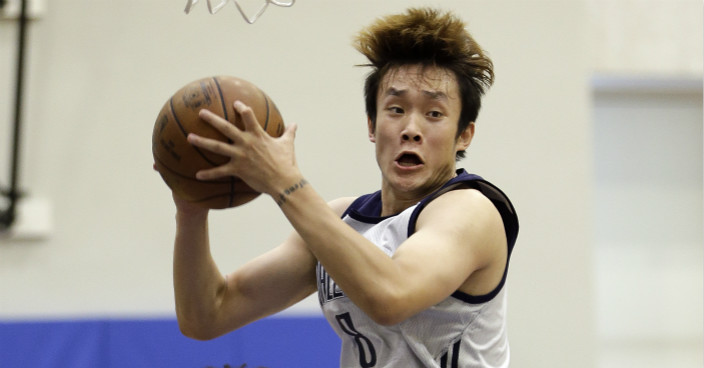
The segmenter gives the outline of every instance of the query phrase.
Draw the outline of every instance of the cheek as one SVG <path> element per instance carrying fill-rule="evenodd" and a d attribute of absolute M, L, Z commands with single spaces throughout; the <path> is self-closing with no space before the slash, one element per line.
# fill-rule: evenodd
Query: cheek
<path fill-rule="evenodd" d="M 390 142 L 391 142 L 393 135 L 391 131 L 390 132 L 388 128 L 377 126 L 375 134 L 373 136 L 374 142 L 375 142 L 379 145 L 386 145 Z"/>
<path fill-rule="evenodd" d="M 381 130 L 377 130 L 377 131 L 374 137 L 375 149 L 377 158 L 385 158 L 394 154 L 394 145 L 392 140 L 390 136 Z"/>
<path fill-rule="evenodd" d="M 457 142 L 454 136 L 450 134 L 442 132 L 434 132 L 438 134 L 426 134 L 425 137 L 426 143 L 431 144 L 435 147 L 453 147 Z"/>
<path fill-rule="evenodd" d="M 377 156 L 379 157 L 383 157 L 389 153 L 387 152 L 391 152 L 391 148 L 387 141 L 385 141 L 382 139 L 378 139 L 375 143 L 375 147 Z"/>
<path fill-rule="evenodd" d="M 443 152 L 453 156 L 453 160 L 457 147 L 458 140 L 454 138 L 454 135 L 441 135 L 437 136 L 430 136 L 426 137 L 426 143 L 438 152 Z"/>

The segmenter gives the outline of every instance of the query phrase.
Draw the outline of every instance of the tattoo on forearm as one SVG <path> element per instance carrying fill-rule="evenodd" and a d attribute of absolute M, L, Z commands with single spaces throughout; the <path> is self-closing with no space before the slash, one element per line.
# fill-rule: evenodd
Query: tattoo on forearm
<path fill-rule="evenodd" d="M 297 190 L 302 188 L 309 183 L 305 179 L 301 179 L 301 180 L 283 191 L 283 192 L 279 194 L 277 199 L 276 200 L 277 205 L 281 206 L 285 203 L 287 202 L 287 197 Z"/>

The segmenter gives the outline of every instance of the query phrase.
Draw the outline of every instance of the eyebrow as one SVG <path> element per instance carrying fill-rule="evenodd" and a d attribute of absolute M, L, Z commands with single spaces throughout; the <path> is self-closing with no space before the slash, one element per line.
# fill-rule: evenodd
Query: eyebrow
<path fill-rule="evenodd" d="M 432 99 L 437 100 L 448 100 L 447 95 L 443 92 L 439 91 L 435 91 L 423 90 L 422 93 Z M 407 93 L 407 90 L 403 89 L 397 89 L 393 87 L 389 87 L 386 92 L 386 95 L 392 96 L 396 96 L 401 97 Z"/>

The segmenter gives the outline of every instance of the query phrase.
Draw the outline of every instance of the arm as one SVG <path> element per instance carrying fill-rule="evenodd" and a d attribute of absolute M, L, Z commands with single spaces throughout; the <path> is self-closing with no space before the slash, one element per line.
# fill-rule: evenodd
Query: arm
<path fill-rule="evenodd" d="M 350 298 L 375 321 L 382 324 L 395 324 L 437 303 L 465 285 L 473 274 L 491 265 L 500 264 L 502 240 L 505 249 L 505 240 L 500 216 L 489 200 L 475 190 L 460 190 L 449 192 L 432 202 L 423 210 L 417 224 L 417 232 L 403 244 L 391 259 L 373 244 L 344 223 L 303 178 L 295 162 L 293 151 L 294 125 L 289 126 L 280 138 L 269 137 L 261 128 L 250 108 L 236 103 L 235 108 L 243 117 L 246 130 L 241 130 L 206 110 L 202 111 L 200 116 L 233 140 L 232 144 L 225 143 L 190 135 L 188 140 L 194 145 L 233 158 L 228 164 L 198 173 L 198 178 L 206 180 L 228 175 L 238 176 L 258 191 L 271 195 L 277 202 L 310 251 L 324 266 L 326 270 Z"/>
<path fill-rule="evenodd" d="M 498 212 L 488 199 L 476 190 L 459 190 L 448 192 L 432 202 L 422 211 L 417 223 L 417 231 L 401 245 L 395 254 L 390 258 L 342 221 L 324 209 L 322 201 L 311 188 L 305 188 L 289 196 L 282 208 L 283 212 L 305 240 L 309 248 L 348 297 L 379 324 L 393 325 L 441 301 L 457 290 L 477 288 L 468 282 L 475 273 L 487 269 L 502 271 L 505 263 L 506 245 L 502 222 Z M 478 280 L 486 292 L 495 287 L 500 279 L 500 272 L 494 271 L 489 279 Z"/>
<path fill-rule="evenodd" d="M 266 316 L 277 312 L 301 300 L 315 291 L 315 257 L 308 251 L 300 237 L 293 234 L 280 246 L 250 261 L 236 271 L 225 277 L 219 271 L 211 255 L 209 246 L 207 220 L 208 211 L 192 205 L 175 197 L 177 207 L 176 221 L 177 227 L 174 251 L 174 260 L 173 271 L 177 319 L 184 335 L 198 339 L 211 339 Z"/>

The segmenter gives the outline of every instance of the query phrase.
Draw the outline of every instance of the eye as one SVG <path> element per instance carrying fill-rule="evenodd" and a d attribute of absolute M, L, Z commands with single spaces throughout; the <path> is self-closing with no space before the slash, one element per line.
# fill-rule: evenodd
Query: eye
<path fill-rule="evenodd" d="M 438 111 L 431 111 L 427 114 L 432 118 L 434 118 L 438 119 L 443 117 L 444 116 L 442 112 Z"/>
<path fill-rule="evenodd" d="M 403 114 L 404 111 L 403 108 L 396 106 L 392 106 L 387 108 L 387 110 L 393 114 Z"/>

